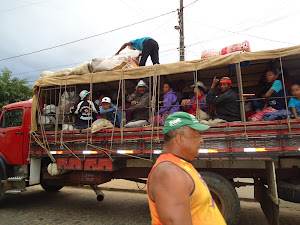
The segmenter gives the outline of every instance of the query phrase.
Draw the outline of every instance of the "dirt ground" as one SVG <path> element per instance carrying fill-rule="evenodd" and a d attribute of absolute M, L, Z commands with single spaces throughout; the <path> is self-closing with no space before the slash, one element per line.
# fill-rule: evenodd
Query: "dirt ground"
<path fill-rule="evenodd" d="M 263 213 L 259 203 L 254 200 L 254 188 L 250 186 L 242 187 L 236 189 L 239 197 L 241 201 L 242 215 L 240 224 L 243 225 L 249 224 L 262 225 L 268 225 L 267 219 L 265 217 Z M 280 199 L 280 225 L 300 225 L 300 204 L 288 202 Z M 109 182 L 99 186 L 109 190 L 113 190 L 117 189 L 122 190 L 133 190 L 137 192 L 141 192 L 146 193 L 146 186 L 143 184 L 137 184 L 136 182 L 123 180 L 113 180 Z M 253 179 L 237 179 L 241 182 L 253 182 Z"/>

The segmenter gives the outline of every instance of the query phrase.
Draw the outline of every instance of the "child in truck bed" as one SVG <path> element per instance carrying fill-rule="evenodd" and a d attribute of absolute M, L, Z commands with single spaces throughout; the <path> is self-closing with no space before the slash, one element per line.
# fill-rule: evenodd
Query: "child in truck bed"
<path fill-rule="evenodd" d="M 291 87 L 291 93 L 294 97 L 291 98 L 288 105 L 292 112 L 296 120 L 300 121 L 300 116 L 299 118 L 300 112 L 300 85 L 298 84 L 293 84 Z"/>
<path fill-rule="evenodd" d="M 122 119 L 122 113 L 115 105 L 111 103 L 111 99 L 108 97 L 104 97 L 102 100 L 102 105 L 100 108 L 100 114 L 105 114 L 107 120 L 108 120 L 114 125 L 118 127 L 120 127 Z M 118 115 L 115 115 L 116 114 Z"/>
<path fill-rule="evenodd" d="M 271 88 L 262 96 L 266 98 L 265 103 L 264 110 L 253 115 L 249 117 L 250 122 L 251 121 L 261 121 L 263 117 L 264 114 L 269 113 L 276 112 L 285 108 L 285 103 L 283 87 L 282 83 L 278 78 L 278 74 L 279 73 L 274 70 L 268 70 L 266 73 L 265 78 L 266 76 L 266 80 L 271 86 Z"/>

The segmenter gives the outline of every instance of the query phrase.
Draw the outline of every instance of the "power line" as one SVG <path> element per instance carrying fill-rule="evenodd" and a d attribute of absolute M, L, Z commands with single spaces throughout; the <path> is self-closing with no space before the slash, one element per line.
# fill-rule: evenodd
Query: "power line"
<path fill-rule="evenodd" d="M 35 51 L 19 55 L 6 58 L 0 59 L 0 61 L 3 61 L 11 59 L 20 57 L 37 53 L 57 48 L 68 45 L 85 40 L 93 38 L 99 36 L 109 33 L 126 28 L 132 26 L 142 23 L 158 18 L 172 13 L 177 12 L 177 10 L 174 10 L 167 13 L 162 14 L 158 16 L 157 16 L 147 19 L 137 22 L 121 27 L 108 31 L 98 34 L 76 40 L 62 44 Z"/>
<path fill-rule="evenodd" d="M 68 64 L 59 66 L 53 67 L 42 69 L 31 71 L 21 73 L 13 74 L 16 75 L 21 75 L 29 73 L 38 72 L 48 70 L 62 67 L 74 65 L 79 64 L 83 63 L 82 62 L 78 62 L 76 63 Z"/>
<path fill-rule="evenodd" d="M 251 37 L 257 38 L 259 39 L 266 40 L 274 42 L 282 43 L 287 44 L 295 45 L 297 44 L 293 43 L 283 41 L 275 40 L 267 38 L 257 36 L 249 34 L 244 34 L 239 32 L 227 30 L 221 28 L 213 27 L 215 26 L 206 25 L 205 26 L 215 29 L 227 32 L 241 35 L 245 35 Z"/>
<path fill-rule="evenodd" d="M 39 4 L 45 2 L 49 0 L 43 0 L 45 1 L 41 1 L 25 5 L 9 9 L 5 10 L 1 10 L 0 13 L 4 13 L 12 11 L 17 9 L 26 7 Z"/>

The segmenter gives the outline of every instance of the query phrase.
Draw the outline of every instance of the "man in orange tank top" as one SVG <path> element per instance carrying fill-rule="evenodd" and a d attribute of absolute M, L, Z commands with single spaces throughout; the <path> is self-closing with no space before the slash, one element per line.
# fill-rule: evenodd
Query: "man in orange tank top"
<path fill-rule="evenodd" d="M 190 162 L 194 160 L 199 154 L 200 145 L 203 141 L 200 132 L 209 128 L 209 126 L 198 123 L 197 119 L 193 115 L 183 112 L 176 112 L 167 117 L 163 130 L 165 143 L 163 152 L 157 160 L 148 176 L 147 189 L 150 211 L 152 220 L 152 224 L 157 224 L 200 225 L 226 225 L 224 218 L 217 207 L 204 181 L 198 172 Z"/>

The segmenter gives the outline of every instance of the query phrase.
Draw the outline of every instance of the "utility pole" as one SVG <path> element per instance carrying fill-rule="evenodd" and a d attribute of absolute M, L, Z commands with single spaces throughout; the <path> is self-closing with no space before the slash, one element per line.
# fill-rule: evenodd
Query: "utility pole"
<path fill-rule="evenodd" d="M 180 61 L 185 61 L 185 54 L 184 47 L 185 49 L 184 42 L 184 31 L 183 14 L 183 0 L 180 0 L 180 8 L 178 12 L 179 21 L 179 25 L 180 41 Z"/>

